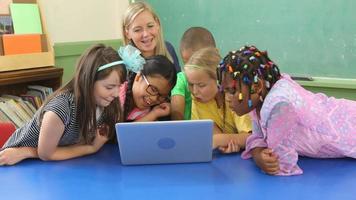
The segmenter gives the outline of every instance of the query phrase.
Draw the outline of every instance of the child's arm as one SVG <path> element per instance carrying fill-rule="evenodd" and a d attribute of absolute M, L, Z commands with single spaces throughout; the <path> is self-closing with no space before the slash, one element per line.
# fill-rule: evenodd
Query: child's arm
<path fill-rule="evenodd" d="M 19 147 L 15 148 L 7 148 L 0 152 L 0 166 L 5 165 L 13 165 L 27 158 L 36 158 L 38 157 L 37 153 L 37 149 L 33 147 Z"/>
<path fill-rule="evenodd" d="M 171 97 L 171 119 L 174 120 L 182 120 L 184 119 L 185 105 L 185 97 L 180 95 L 174 95 L 172 96 Z"/>
<path fill-rule="evenodd" d="M 93 144 L 89 145 L 90 144 L 79 144 L 62 147 L 58 147 L 59 141 L 63 134 L 64 130 L 64 125 L 60 118 L 53 112 L 49 111 L 44 114 L 40 131 L 37 153 L 39 158 L 43 160 L 62 160 L 69 159 L 90 154 L 97 152 L 103 145 L 103 144 L 109 139 L 105 136 L 100 135 L 98 130 L 94 140 Z"/>
<path fill-rule="evenodd" d="M 150 112 L 141 118 L 137 120 L 134 121 L 136 122 L 153 121 L 157 120 L 160 117 L 166 116 L 170 114 L 170 103 L 165 102 L 155 106 L 153 108 Z"/>
<path fill-rule="evenodd" d="M 222 133 L 218 133 L 213 135 L 213 147 L 214 149 L 217 148 L 224 153 L 228 153 L 237 152 L 245 148 L 246 141 L 247 137 L 251 134 L 247 133 L 231 134 Z"/>

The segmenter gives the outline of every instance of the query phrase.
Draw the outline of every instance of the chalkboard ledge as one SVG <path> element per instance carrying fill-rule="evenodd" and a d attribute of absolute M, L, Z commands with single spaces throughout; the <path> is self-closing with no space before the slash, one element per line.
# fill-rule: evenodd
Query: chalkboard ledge
<path fill-rule="evenodd" d="M 318 77 L 311 77 L 314 79 L 311 81 L 304 81 L 298 80 L 297 82 L 303 86 L 320 87 L 327 88 L 331 88 L 350 89 L 355 89 L 356 91 L 356 79 L 350 79 L 336 78 Z"/>

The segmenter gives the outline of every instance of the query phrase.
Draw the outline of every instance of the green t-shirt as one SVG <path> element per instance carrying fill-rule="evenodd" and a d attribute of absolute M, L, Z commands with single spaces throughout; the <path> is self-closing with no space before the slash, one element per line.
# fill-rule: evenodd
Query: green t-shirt
<path fill-rule="evenodd" d="M 175 87 L 172 89 L 171 94 L 172 96 L 176 95 L 180 95 L 184 97 L 185 98 L 185 102 L 184 119 L 186 120 L 190 120 L 191 118 L 191 114 L 192 100 L 190 90 L 189 92 L 188 82 L 184 73 L 185 72 L 179 72 L 177 75 L 177 81 Z"/>

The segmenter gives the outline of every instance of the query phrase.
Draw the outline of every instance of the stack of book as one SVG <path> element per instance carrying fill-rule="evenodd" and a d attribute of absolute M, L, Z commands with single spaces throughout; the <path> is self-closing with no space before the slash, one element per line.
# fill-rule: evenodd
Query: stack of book
<path fill-rule="evenodd" d="M 27 93 L 19 96 L 11 95 L 4 95 L 0 96 L 0 122 L 6 122 L 10 121 L 18 128 L 22 126 L 31 119 L 38 108 L 40 108 L 45 99 L 53 92 L 52 88 L 36 85 L 29 85 Z"/>

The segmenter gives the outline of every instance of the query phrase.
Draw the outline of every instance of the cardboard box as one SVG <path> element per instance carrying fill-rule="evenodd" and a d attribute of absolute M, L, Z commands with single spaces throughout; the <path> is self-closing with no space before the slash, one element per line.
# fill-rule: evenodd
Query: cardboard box
<path fill-rule="evenodd" d="M 41 10 L 41 6 L 39 2 L 35 0 L 13 0 L 13 3 L 37 3 L 39 10 L 40 14 L 43 33 L 42 42 L 42 48 L 44 52 L 38 53 L 20 54 L 14 55 L 0 56 L 0 72 L 17 70 L 33 68 L 50 66 L 54 66 L 55 63 L 54 58 L 54 52 L 53 48 L 50 44 L 49 36 L 48 36 L 45 24 L 44 16 Z"/>

